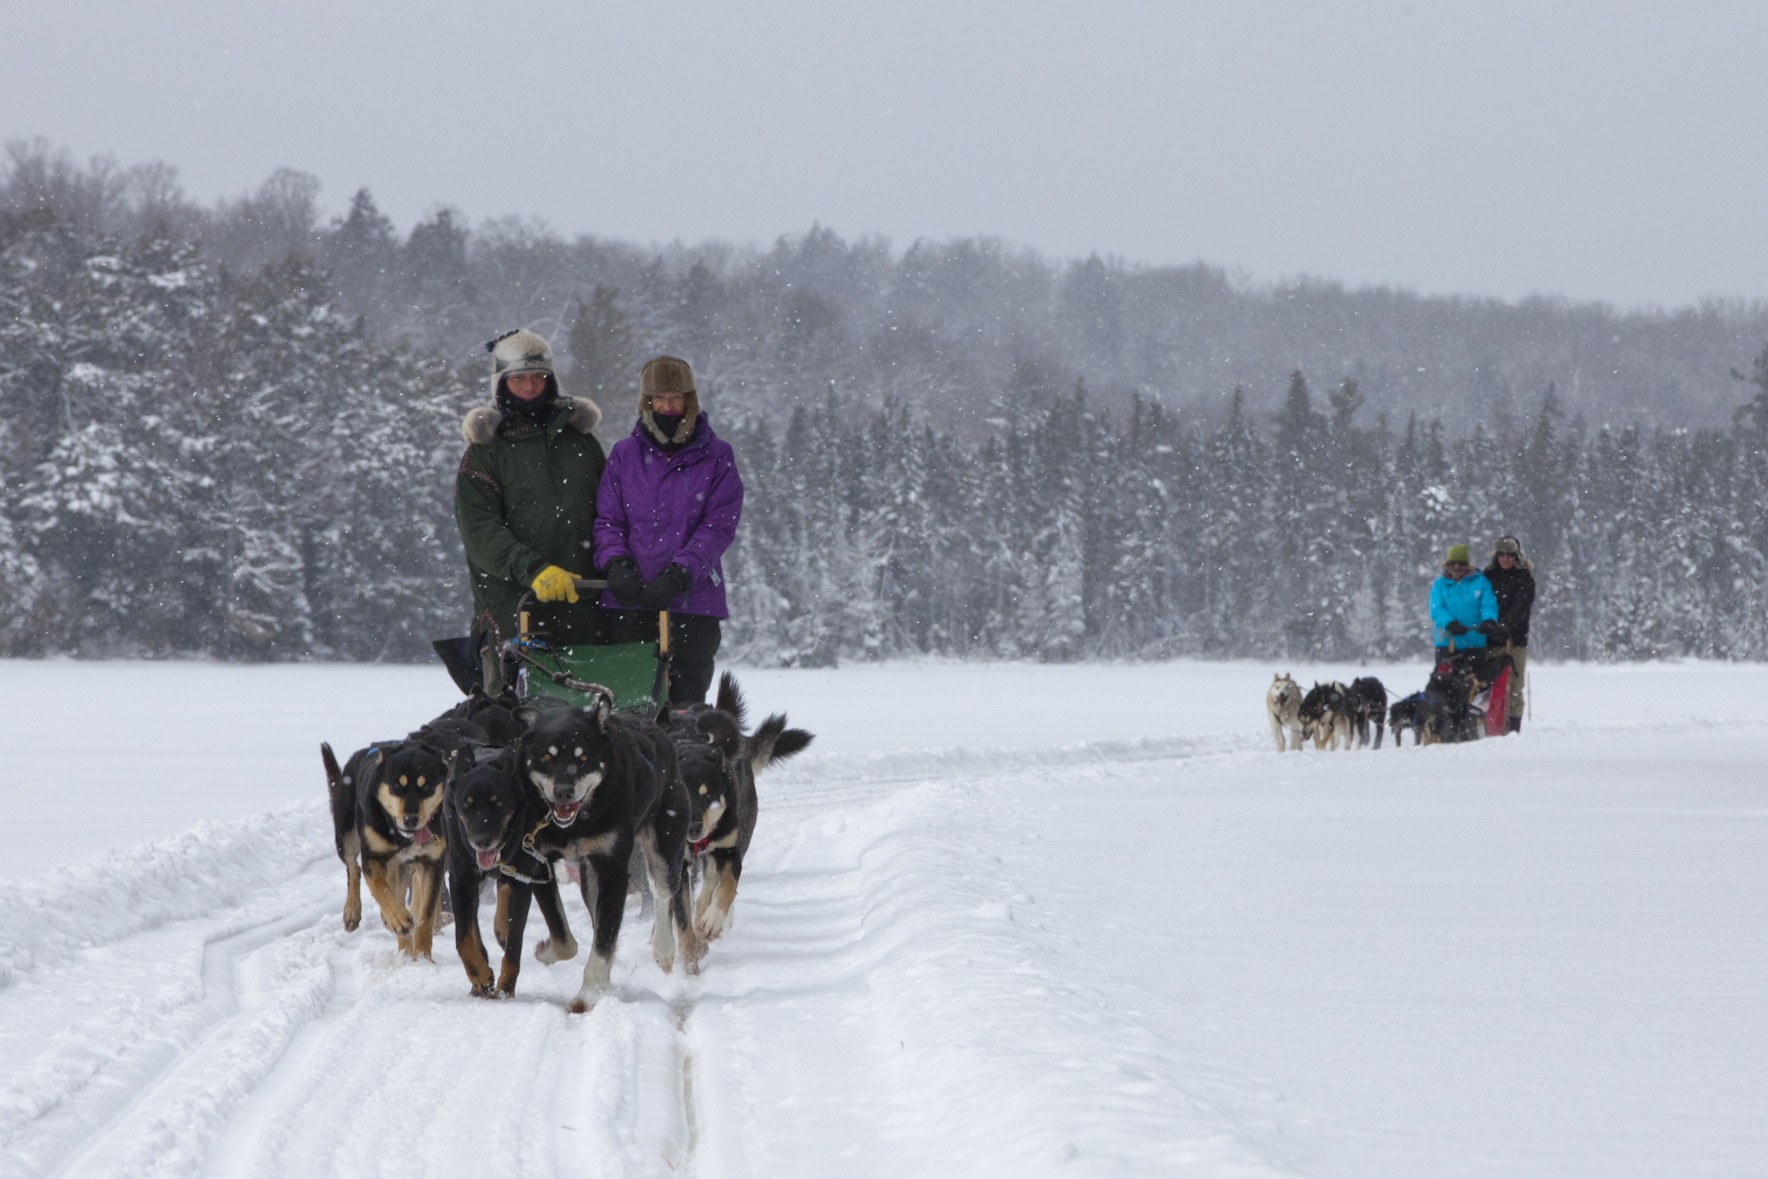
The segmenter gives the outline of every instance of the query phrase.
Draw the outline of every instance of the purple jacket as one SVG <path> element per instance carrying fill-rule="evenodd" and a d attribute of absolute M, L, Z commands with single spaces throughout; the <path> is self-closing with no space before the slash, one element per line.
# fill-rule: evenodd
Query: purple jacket
<path fill-rule="evenodd" d="M 720 557 L 732 542 L 741 513 L 744 491 L 730 445 L 717 437 L 703 412 L 688 444 L 672 454 L 663 450 L 639 425 L 611 448 L 598 490 L 593 535 L 595 565 L 600 569 L 619 557 L 632 558 L 647 581 L 671 563 L 683 566 L 693 578 L 690 588 L 670 605 L 671 611 L 723 619 L 729 616 Z M 600 604 L 608 608 L 629 610 L 604 591 Z"/>

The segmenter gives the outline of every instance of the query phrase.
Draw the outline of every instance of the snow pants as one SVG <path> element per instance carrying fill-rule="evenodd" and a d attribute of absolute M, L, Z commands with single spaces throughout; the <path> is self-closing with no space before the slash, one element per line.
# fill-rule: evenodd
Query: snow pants
<path fill-rule="evenodd" d="M 1512 664 L 1506 707 L 1506 715 L 1514 720 L 1522 718 L 1524 706 L 1524 678 L 1528 652 L 1526 646 L 1513 646 L 1510 649 Z"/>

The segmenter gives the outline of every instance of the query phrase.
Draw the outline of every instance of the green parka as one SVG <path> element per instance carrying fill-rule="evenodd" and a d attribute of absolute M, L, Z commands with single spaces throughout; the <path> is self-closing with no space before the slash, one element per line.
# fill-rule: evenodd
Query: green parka
<path fill-rule="evenodd" d="M 594 401 L 561 396 L 557 413 L 544 427 L 493 407 L 474 408 L 461 423 L 466 446 L 455 486 L 455 518 L 463 541 L 473 595 L 472 633 L 485 636 L 490 653 L 515 631 L 516 606 L 543 567 L 555 564 L 582 577 L 593 576 L 592 537 L 597 491 L 607 456 L 592 432 L 603 416 Z M 602 622 L 591 592 L 574 605 L 562 602 L 530 606 L 530 626 L 564 643 L 600 641 Z M 485 660 L 489 686 L 494 685 L 494 653 Z"/>

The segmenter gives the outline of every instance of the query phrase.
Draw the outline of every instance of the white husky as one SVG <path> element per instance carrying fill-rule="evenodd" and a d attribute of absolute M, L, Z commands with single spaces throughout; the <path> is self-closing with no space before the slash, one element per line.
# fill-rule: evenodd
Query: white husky
<path fill-rule="evenodd" d="M 1266 697 L 1267 711 L 1271 731 L 1277 752 L 1303 749 L 1304 729 L 1300 718 L 1301 690 L 1288 673 L 1275 675 Z"/>

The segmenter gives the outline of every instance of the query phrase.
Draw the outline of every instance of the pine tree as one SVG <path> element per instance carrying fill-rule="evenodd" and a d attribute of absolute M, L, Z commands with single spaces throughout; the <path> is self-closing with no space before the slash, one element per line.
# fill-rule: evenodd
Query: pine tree
<path fill-rule="evenodd" d="M 567 383 L 570 392 L 592 398 L 611 416 L 621 413 L 629 402 L 636 404 L 638 367 L 635 355 L 635 340 L 631 322 L 620 304 L 618 291 L 612 287 L 597 284 L 588 303 L 578 301 L 567 339 L 571 360 Z"/>

